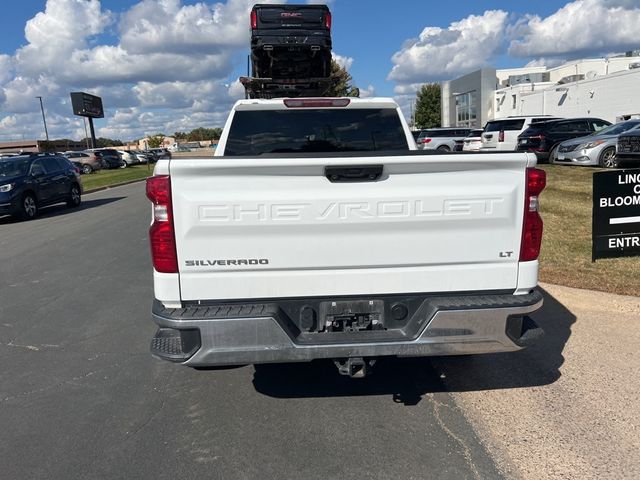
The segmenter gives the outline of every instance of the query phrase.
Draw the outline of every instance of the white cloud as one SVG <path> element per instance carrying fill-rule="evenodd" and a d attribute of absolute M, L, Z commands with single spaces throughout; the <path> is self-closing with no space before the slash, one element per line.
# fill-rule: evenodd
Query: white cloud
<path fill-rule="evenodd" d="M 220 126 L 233 102 L 244 95 L 243 86 L 229 79 L 243 49 L 247 47 L 249 38 L 248 13 L 255 0 L 228 0 L 224 3 L 183 5 L 181 0 L 143 0 L 119 15 L 102 8 L 100 0 L 47 0 L 44 10 L 27 22 L 25 29 L 26 44 L 17 50 L 14 55 L 0 55 L 0 108 L 4 135 L 36 137 L 40 135 L 39 105 L 34 96 L 43 95 L 51 137 L 68 137 L 71 132 L 85 134 L 81 118 L 72 116 L 69 98 L 69 91 L 81 90 L 102 96 L 107 113 L 106 124 L 99 132 L 119 133 L 122 139 L 135 138 L 150 129 L 168 131 L 172 124 L 187 128 Z M 96 37 L 108 31 L 116 35 L 116 41 L 108 45 L 96 44 Z"/>
<path fill-rule="evenodd" d="M 489 64 L 498 52 L 503 48 L 508 17 L 507 11 L 491 10 L 480 16 L 472 15 L 451 24 L 448 28 L 426 27 L 421 33 L 419 38 L 406 41 L 402 49 L 393 55 L 392 60 L 394 65 L 387 79 L 403 84 L 420 83 L 430 81 L 447 79 L 473 70 Z"/>
<path fill-rule="evenodd" d="M 542 57 L 529 61 L 524 67 L 541 67 L 552 68 L 560 65 L 566 63 L 566 59 L 561 58 L 557 57 Z"/>
<path fill-rule="evenodd" d="M 375 88 L 373 85 L 369 84 L 366 88 L 360 88 L 360 98 L 370 98 L 375 96 Z"/>
<path fill-rule="evenodd" d="M 526 17 L 514 26 L 517 37 L 512 40 L 509 49 L 509 54 L 518 57 L 556 57 L 561 56 L 574 58 L 579 55 L 596 55 L 611 51 L 638 48 L 638 25 L 640 25 L 640 2 L 636 0 L 578 0 L 567 4 L 549 17 L 530 16 Z"/>
<path fill-rule="evenodd" d="M 640 24 L 640 0 L 574 0 L 561 7 L 555 12 L 545 18 L 535 15 L 514 15 L 500 10 L 486 11 L 481 15 L 472 15 L 452 23 L 446 28 L 427 26 L 417 39 L 407 39 L 392 58 L 393 66 L 387 78 L 396 82 L 395 93 L 401 95 L 414 93 L 422 83 L 451 79 L 493 63 L 498 55 L 508 53 L 511 57 L 524 59 L 528 66 L 557 66 L 568 59 L 593 56 L 603 56 L 614 51 L 621 52 L 638 48 L 637 31 Z"/>
<path fill-rule="evenodd" d="M 25 73 L 36 74 L 47 72 L 53 74 L 61 70 L 61 66 L 73 52 L 86 47 L 89 38 L 102 32 L 112 23 L 113 19 L 111 12 L 101 10 L 100 0 L 48 0 L 44 12 L 40 12 L 33 18 L 27 22 L 25 29 L 25 36 L 28 43 L 16 52 L 16 67 Z"/>
<path fill-rule="evenodd" d="M 121 35 L 121 46 L 131 54 L 148 53 L 157 53 L 200 54 L 219 51 L 227 47 L 242 48 L 249 44 L 249 18 L 248 13 L 255 0 L 238 0 L 215 4 L 210 6 L 204 3 L 198 3 L 194 5 L 182 5 L 180 0 L 144 0 L 126 12 L 120 25 Z"/>
<path fill-rule="evenodd" d="M 334 52 L 332 52 L 332 57 L 335 62 L 341 67 L 348 71 L 351 67 L 353 63 L 354 59 L 351 57 L 344 56 L 337 54 Z"/>

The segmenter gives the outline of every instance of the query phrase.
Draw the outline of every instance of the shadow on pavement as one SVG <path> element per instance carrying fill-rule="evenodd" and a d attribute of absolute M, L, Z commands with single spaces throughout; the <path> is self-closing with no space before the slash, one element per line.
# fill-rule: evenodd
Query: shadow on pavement
<path fill-rule="evenodd" d="M 33 221 L 37 221 L 40 219 L 47 218 L 55 216 L 71 214 L 76 212 L 90 209 L 118 201 L 125 198 L 123 195 L 119 197 L 114 197 L 98 199 L 83 200 L 79 208 L 69 208 L 63 203 L 51 206 L 43 207 L 38 213 L 37 217 Z M 11 216 L 0 216 L 0 225 L 24 222 L 24 220 L 16 219 Z"/>
<path fill-rule="evenodd" d="M 560 368 L 564 361 L 562 353 L 571 333 L 571 326 L 577 318 L 551 295 L 541 289 L 544 296 L 544 307 L 532 316 L 547 334 L 536 345 L 520 352 L 455 357 L 381 358 L 375 366 L 372 375 L 364 379 L 352 379 L 339 375 L 336 368 L 331 361 L 316 361 L 309 363 L 256 365 L 253 383 L 256 390 L 265 395 L 278 398 L 294 398 L 389 395 L 396 404 L 417 405 L 425 394 L 437 392 L 457 392 L 528 387 L 545 385 L 555 382 L 560 376 Z"/>

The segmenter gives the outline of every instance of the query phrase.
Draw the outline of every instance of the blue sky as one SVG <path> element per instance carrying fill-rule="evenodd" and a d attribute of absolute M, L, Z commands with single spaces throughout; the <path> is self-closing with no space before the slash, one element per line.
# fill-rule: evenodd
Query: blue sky
<path fill-rule="evenodd" d="M 203 126 L 221 126 L 231 105 L 243 93 L 235 81 L 246 69 L 249 0 L 224 0 L 218 4 L 188 0 L 23 0 L 5 5 L 0 26 L 0 140 L 41 135 L 37 119 L 39 106 L 33 95 L 43 95 L 50 120 L 52 136 L 78 138 L 83 132 L 81 119 L 71 116 L 67 93 L 76 89 L 103 95 L 108 118 L 97 123 L 99 134 L 129 140 L 158 130 L 166 133 Z M 334 50 L 365 95 L 392 96 L 406 105 L 420 84 L 455 77 L 486 65 L 501 67 L 523 66 L 530 62 L 552 65 L 567 59 L 616 53 L 632 47 L 640 19 L 640 0 L 541 0 L 534 2 L 451 0 L 445 3 L 425 1 L 335 0 L 328 2 L 333 13 Z"/>

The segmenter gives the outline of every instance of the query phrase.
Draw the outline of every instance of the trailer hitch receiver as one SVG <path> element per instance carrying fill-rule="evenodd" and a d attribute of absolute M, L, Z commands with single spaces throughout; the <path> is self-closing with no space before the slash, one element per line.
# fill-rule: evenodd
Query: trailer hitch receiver
<path fill-rule="evenodd" d="M 376 362 L 376 358 L 350 357 L 352 358 L 340 359 L 334 359 L 334 363 L 338 369 L 339 373 L 353 378 L 363 378 L 370 374 L 373 366 Z"/>

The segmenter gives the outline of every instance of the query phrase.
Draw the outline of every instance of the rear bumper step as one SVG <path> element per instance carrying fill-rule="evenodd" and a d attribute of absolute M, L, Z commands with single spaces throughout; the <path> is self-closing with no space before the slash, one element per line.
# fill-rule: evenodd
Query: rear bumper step
<path fill-rule="evenodd" d="M 526 295 L 497 294 L 436 297 L 418 294 L 410 298 L 417 306 L 413 307 L 404 328 L 389 328 L 384 331 L 325 333 L 300 331 L 287 314 L 296 308 L 297 302 L 305 303 L 301 310 L 319 303 L 312 301 L 285 301 L 259 304 L 235 303 L 199 305 L 176 309 L 166 309 L 156 300 L 153 306 L 153 319 L 160 327 L 152 341 L 151 351 L 157 357 L 191 366 L 207 366 L 278 362 L 300 362 L 323 358 L 347 358 L 360 357 L 453 355 L 515 351 L 533 344 L 543 333 L 528 315 L 541 307 L 543 302 L 541 293 L 535 290 Z"/>

